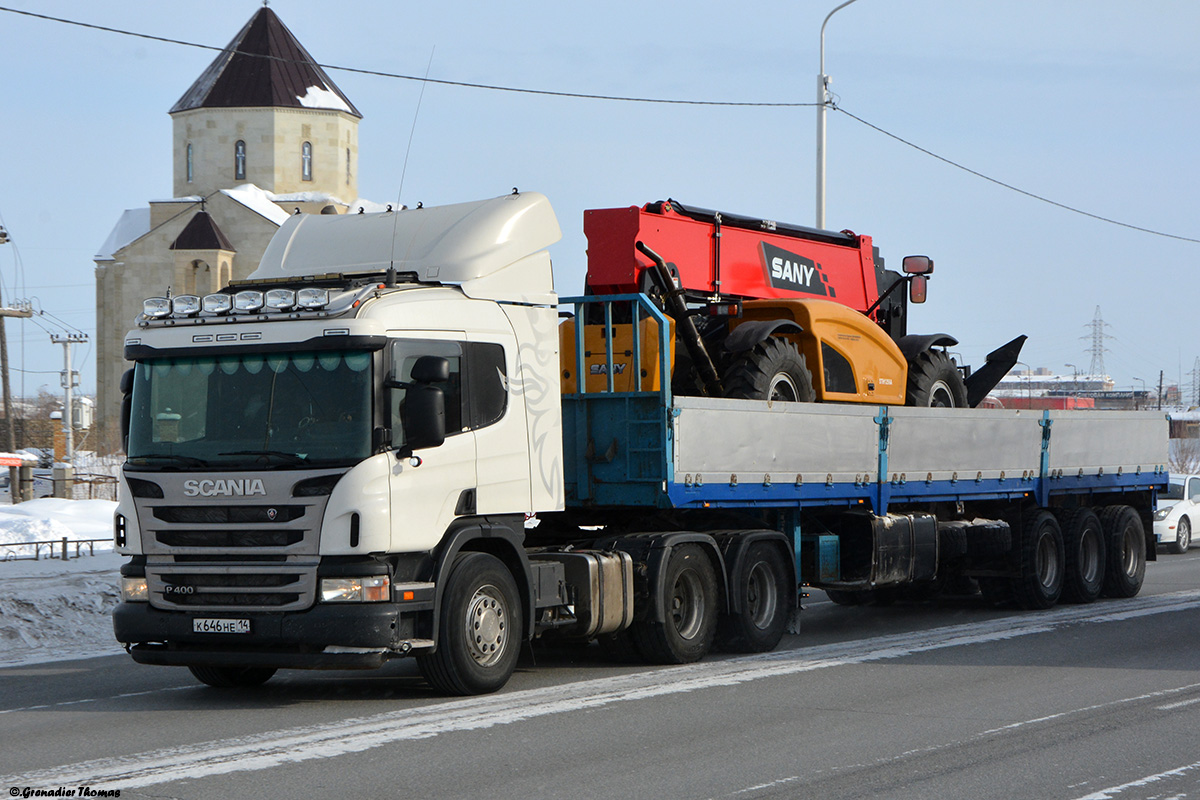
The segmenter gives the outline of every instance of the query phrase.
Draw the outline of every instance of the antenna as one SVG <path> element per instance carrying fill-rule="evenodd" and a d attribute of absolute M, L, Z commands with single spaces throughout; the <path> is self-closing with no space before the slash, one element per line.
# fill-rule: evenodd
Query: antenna
<path fill-rule="evenodd" d="M 400 211 L 406 207 L 401 203 L 402 193 L 410 154 L 421 104 L 429 75 L 436 47 L 431 48 L 431 54 L 426 68 L 425 78 L 422 82 L 411 130 L 402 167 L 402 172 L 398 190 L 396 206 Z M 399 219 L 399 213 L 394 219 L 391 253 L 394 257 L 395 238 Z M 394 259 L 389 258 L 389 270 L 394 270 Z"/>

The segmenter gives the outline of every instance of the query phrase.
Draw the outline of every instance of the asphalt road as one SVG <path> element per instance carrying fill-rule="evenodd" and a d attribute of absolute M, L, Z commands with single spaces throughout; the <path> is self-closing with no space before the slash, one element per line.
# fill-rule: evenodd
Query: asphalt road
<path fill-rule="evenodd" d="M 0 791 L 114 792 L 125 798 L 655 798 L 1066 798 L 1200 798 L 1200 550 L 1148 564 L 1146 585 L 1138 598 L 1032 612 L 991 608 L 974 599 L 882 608 L 837 608 L 816 591 L 806 604 L 801 636 L 787 636 L 778 651 L 758 657 L 711 657 L 701 664 L 672 668 L 609 664 L 596 649 L 530 652 L 505 690 L 489 697 L 447 700 L 431 693 L 406 661 L 372 673 L 282 672 L 260 690 L 221 691 L 198 686 L 184 669 L 139 666 L 122 656 L 0 670 Z"/>

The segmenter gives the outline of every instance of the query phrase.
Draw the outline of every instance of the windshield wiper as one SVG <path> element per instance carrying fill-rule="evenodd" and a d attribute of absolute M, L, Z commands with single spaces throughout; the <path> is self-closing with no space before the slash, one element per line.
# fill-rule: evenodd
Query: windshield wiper
<path fill-rule="evenodd" d="M 307 456 L 292 452 L 273 450 L 241 450 L 218 453 L 221 456 L 258 456 L 268 460 L 273 458 L 282 460 L 287 463 L 296 464 L 306 463 L 309 460 Z"/>
<path fill-rule="evenodd" d="M 204 467 L 208 466 L 208 462 L 202 459 L 190 456 L 175 454 L 164 454 L 152 453 L 135 456 L 130 456 L 126 461 L 132 463 L 143 463 L 155 460 L 160 461 L 168 461 L 187 466 L 198 467 Z"/>

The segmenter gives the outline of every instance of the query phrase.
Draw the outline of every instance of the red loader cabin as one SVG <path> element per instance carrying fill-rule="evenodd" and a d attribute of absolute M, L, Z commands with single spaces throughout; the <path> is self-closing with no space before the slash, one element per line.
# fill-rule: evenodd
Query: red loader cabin
<path fill-rule="evenodd" d="M 748 299 L 827 297 L 864 314 L 878 298 L 882 263 L 877 264 L 871 238 L 847 232 L 838 233 L 686 207 L 670 199 L 637 207 L 585 210 L 584 230 L 588 240 L 588 288 L 597 295 L 646 291 L 650 260 L 636 250 L 635 243 L 641 241 L 662 256 L 687 292 L 695 297 L 728 297 Z"/>

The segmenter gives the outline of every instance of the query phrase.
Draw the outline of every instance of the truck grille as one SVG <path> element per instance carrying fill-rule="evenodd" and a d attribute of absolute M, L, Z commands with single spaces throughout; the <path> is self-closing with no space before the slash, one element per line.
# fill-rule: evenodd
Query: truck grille
<path fill-rule="evenodd" d="M 165 489 L 158 497 L 135 497 L 142 523 L 141 538 L 147 560 L 146 571 L 151 606 L 166 610 L 219 612 L 288 611 L 308 608 L 316 602 L 317 570 L 320 548 L 320 525 L 330 495 L 297 493 L 295 486 L 313 480 L 312 473 L 279 470 L 259 472 L 266 493 L 252 498 L 202 498 L 185 502 L 184 474 L 158 473 L 153 476 Z M 321 477 L 328 477 L 331 488 L 338 474 L 330 472 Z"/>
<path fill-rule="evenodd" d="M 228 566 L 211 566 L 160 564 L 147 563 L 146 574 L 152 605 L 163 609 L 230 611 L 261 609 L 284 610 L 306 608 L 315 601 L 316 563 L 290 563 L 282 565 Z"/>

